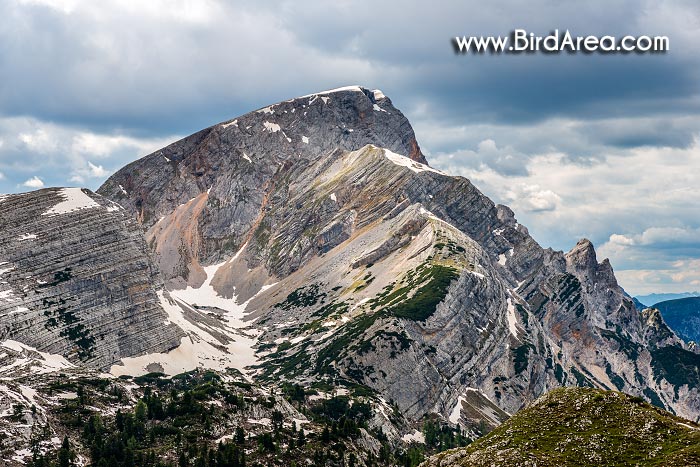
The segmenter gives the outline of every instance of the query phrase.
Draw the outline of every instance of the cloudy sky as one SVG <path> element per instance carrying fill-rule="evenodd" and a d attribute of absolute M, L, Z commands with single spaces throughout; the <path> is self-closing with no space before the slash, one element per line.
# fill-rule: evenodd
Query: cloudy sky
<path fill-rule="evenodd" d="M 623 286 L 632 294 L 700 290 L 700 53 L 700 5 L 695 1 L 602 1 L 573 6 L 573 2 L 535 0 L 527 2 L 421 1 L 321 1 L 113 0 L 0 0 L 0 192 L 18 192 L 49 186 L 86 186 L 95 190 L 115 169 L 180 137 L 267 104 L 311 92 L 352 84 L 382 89 L 413 123 L 420 143 L 431 164 L 453 174 L 466 176 L 496 201 L 510 205 L 541 245 L 567 250 L 582 236 L 595 242 L 601 259 L 609 256 Z M 456 55 L 449 40 L 456 35 L 506 35 L 516 27 L 544 35 L 556 28 L 578 35 L 667 35 L 672 49 L 664 55 Z"/>

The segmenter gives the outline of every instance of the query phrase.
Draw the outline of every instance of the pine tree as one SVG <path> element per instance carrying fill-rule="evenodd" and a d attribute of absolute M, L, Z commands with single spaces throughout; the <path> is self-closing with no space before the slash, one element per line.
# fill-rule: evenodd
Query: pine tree
<path fill-rule="evenodd" d="M 62 443 L 61 447 L 58 452 L 58 467 L 72 467 L 73 463 L 74 454 L 70 447 L 69 437 L 65 436 Z"/>

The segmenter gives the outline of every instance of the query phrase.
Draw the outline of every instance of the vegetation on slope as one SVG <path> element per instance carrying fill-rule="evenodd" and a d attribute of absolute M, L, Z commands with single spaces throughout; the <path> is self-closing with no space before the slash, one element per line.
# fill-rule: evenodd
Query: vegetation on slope
<path fill-rule="evenodd" d="M 333 386 L 317 389 L 288 384 L 274 391 L 250 384 L 237 375 L 198 370 L 168 378 L 159 373 L 114 381 L 102 378 L 57 378 L 39 390 L 41 394 L 74 393 L 76 397 L 63 399 L 54 407 L 49 408 L 50 426 L 35 427 L 30 450 L 32 455 L 24 463 L 31 467 L 178 467 L 333 466 L 416 466 L 429 454 L 464 445 L 468 442 L 461 434 L 438 419 L 426 421 L 424 427 L 426 444 L 406 445 L 390 441 L 380 428 L 370 422 L 375 414 L 372 398 L 358 388 L 338 394 L 324 393 L 323 389 L 333 390 Z M 44 409 L 15 407 L 18 423 L 30 412 Z M 58 434 L 63 441 L 59 447 L 47 449 L 49 439 Z M 9 459 L 13 454 L 12 449 L 4 449 L 0 438 L 0 459 Z"/>
<path fill-rule="evenodd" d="M 639 398 L 616 392 L 585 388 L 563 388 L 554 390 L 519 412 L 488 435 L 478 440 L 465 449 L 438 454 L 425 464 L 430 467 L 485 466 L 536 466 L 540 467 L 555 466 L 700 466 L 700 426 L 651 405 Z"/>

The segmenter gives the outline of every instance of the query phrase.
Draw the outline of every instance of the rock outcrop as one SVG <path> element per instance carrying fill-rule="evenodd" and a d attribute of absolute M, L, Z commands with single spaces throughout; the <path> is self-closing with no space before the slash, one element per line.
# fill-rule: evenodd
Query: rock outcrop
<path fill-rule="evenodd" d="M 162 289 L 162 281 L 151 261 L 141 228 L 132 216 L 118 205 L 98 195 L 78 188 L 50 188 L 29 193 L 3 196 L 0 202 L 0 342 L 8 339 L 19 341 L 40 351 L 67 357 L 72 362 L 98 368 L 106 368 L 126 357 L 148 353 L 165 351 L 177 345 L 184 333 L 174 325 L 164 325 L 167 315 L 160 304 L 157 292 Z"/>

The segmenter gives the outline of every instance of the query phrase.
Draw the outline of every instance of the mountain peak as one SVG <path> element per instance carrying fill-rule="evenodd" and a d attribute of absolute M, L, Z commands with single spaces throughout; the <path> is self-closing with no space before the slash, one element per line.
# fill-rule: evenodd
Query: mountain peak
<path fill-rule="evenodd" d="M 356 86 L 350 86 L 321 92 L 276 103 L 200 131 L 128 165 L 109 178 L 97 192 L 120 203 L 136 214 L 141 223 L 149 227 L 160 217 L 208 190 L 228 190 L 231 184 L 259 186 L 272 182 L 279 173 L 302 164 L 306 166 L 326 159 L 336 150 L 355 151 L 369 144 L 383 148 L 424 165 L 428 164 L 416 140 L 415 134 L 408 120 L 383 92 Z"/>
<path fill-rule="evenodd" d="M 596 253 L 595 249 L 591 241 L 585 238 L 581 238 L 577 243 L 566 255 L 567 262 L 578 269 L 596 269 L 598 265 Z"/>

